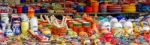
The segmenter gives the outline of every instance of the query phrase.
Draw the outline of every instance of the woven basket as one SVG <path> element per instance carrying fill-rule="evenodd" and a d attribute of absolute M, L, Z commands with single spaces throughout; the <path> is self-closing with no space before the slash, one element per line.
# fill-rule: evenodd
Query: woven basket
<path fill-rule="evenodd" d="M 66 28 L 63 27 L 59 28 L 55 26 L 52 26 L 52 34 L 55 35 L 61 36 L 65 36 L 67 31 Z"/>

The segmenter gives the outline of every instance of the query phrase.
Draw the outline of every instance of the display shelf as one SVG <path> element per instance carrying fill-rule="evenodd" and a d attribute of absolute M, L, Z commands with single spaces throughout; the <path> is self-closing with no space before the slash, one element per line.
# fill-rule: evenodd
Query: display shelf
<path fill-rule="evenodd" d="M 49 4 L 49 5 L 51 4 L 47 2 L 45 3 L 41 3 L 35 2 L 33 3 L 22 3 L 19 5 L 27 5 L 32 4 L 33 5 L 44 4 Z M 60 4 L 64 4 L 66 3 L 62 3 Z"/>
<path fill-rule="evenodd" d="M 104 15 L 117 14 L 138 14 L 142 15 L 146 14 L 150 14 L 150 12 L 135 12 L 131 13 L 119 12 L 121 13 L 86 13 L 89 14 L 94 14 L 103 15 L 104 14 Z M 36 15 L 41 15 L 39 14 L 45 15 L 43 14 L 48 15 L 72 15 L 74 13 L 36 13 Z M 83 12 L 79 12 L 79 14 L 85 14 Z"/>
<path fill-rule="evenodd" d="M 36 15 L 66 15 L 66 13 L 36 13 Z"/>
<path fill-rule="evenodd" d="M 124 12 L 111 12 L 113 13 L 109 12 L 105 12 L 107 13 L 87 13 L 90 14 L 134 14 L 145 13 L 149 13 L 147 12 L 128 12 L 130 13 Z M 84 13 L 79 13 L 82 14 Z"/>
<path fill-rule="evenodd" d="M 86 13 L 86 14 L 95 15 L 93 14 L 102 15 L 111 15 L 124 14 L 137 14 L 141 16 L 147 15 L 150 14 L 150 12 L 139 12 L 129 13 L 121 12 L 119 13 Z M 36 13 L 36 16 L 41 15 L 57 15 L 62 16 L 60 15 L 64 16 L 71 15 L 75 15 L 75 13 Z M 83 15 L 81 14 L 85 14 L 83 12 L 78 12 L 78 14 Z M 19 14 L 17 13 L 10 13 L 13 14 Z"/>

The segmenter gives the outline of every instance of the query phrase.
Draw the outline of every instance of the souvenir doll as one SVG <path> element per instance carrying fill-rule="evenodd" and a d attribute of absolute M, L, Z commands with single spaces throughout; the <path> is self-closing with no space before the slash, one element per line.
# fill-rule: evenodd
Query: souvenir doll
<path fill-rule="evenodd" d="M 122 24 L 118 22 L 117 22 L 113 24 L 112 26 L 112 30 L 114 33 L 115 38 L 116 37 L 120 37 L 122 34 L 123 33 Z"/>
<path fill-rule="evenodd" d="M 34 18 L 31 18 L 29 22 L 30 24 L 30 29 L 36 31 L 38 30 L 38 22 L 37 17 L 32 17 Z"/>
<path fill-rule="evenodd" d="M 11 24 L 13 25 L 11 25 L 15 35 L 20 35 L 21 33 L 21 26 L 20 22 L 21 24 L 21 20 L 20 16 L 19 16 L 16 14 L 12 14 L 11 19 Z"/>
<path fill-rule="evenodd" d="M 2 30 L 5 31 L 6 27 L 6 26 L 9 22 L 9 17 L 8 13 L 3 13 L 1 14 L 1 18 L 2 24 L 1 22 L 2 26 Z"/>
<path fill-rule="evenodd" d="M 130 35 L 131 34 L 133 33 L 133 27 L 132 22 L 128 20 L 126 23 L 125 21 L 124 28 L 128 28 L 130 30 L 128 31 Z"/>
<path fill-rule="evenodd" d="M 136 36 L 134 37 L 137 37 L 141 35 L 141 33 L 143 33 L 142 29 L 143 31 L 141 24 L 139 23 L 139 19 L 136 20 L 138 21 L 133 22 L 133 30 L 134 34 L 132 34 Z"/>
<path fill-rule="evenodd" d="M 27 36 L 28 35 L 29 25 L 29 20 L 26 14 L 21 14 L 21 27 L 22 35 Z"/>

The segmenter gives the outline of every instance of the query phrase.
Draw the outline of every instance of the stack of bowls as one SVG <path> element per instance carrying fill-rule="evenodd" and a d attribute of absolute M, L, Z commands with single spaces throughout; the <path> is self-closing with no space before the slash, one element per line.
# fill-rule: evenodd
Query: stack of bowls
<path fill-rule="evenodd" d="M 136 5 L 134 4 L 124 4 L 122 7 L 122 11 L 127 13 L 136 12 Z"/>
<path fill-rule="evenodd" d="M 122 11 L 122 7 L 119 5 L 111 5 L 107 7 L 109 13 L 110 12 L 121 12 Z"/>

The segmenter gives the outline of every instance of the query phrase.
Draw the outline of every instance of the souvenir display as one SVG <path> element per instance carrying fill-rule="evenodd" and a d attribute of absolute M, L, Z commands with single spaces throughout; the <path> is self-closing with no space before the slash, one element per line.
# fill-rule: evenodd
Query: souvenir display
<path fill-rule="evenodd" d="M 10 21 L 5 20 L 4 23 L 0 23 L 2 24 L 1 33 L 1 37 L 6 37 L 4 38 L 13 39 L 17 37 L 15 36 L 20 36 L 19 40 L 23 41 L 27 40 L 32 37 L 36 39 L 31 39 L 33 40 L 37 40 L 36 43 L 41 44 L 46 44 L 40 42 L 47 42 L 47 44 L 51 44 L 51 41 L 56 41 L 56 44 L 59 44 L 59 42 L 63 41 L 59 38 L 63 38 L 64 42 L 60 43 L 63 44 L 69 44 L 76 43 L 72 40 L 79 40 L 80 44 L 82 44 L 86 45 L 86 44 L 90 45 L 95 44 L 95 45 L 104 44 L 138 44 L 149 43 L 149 41 L 150 41 L 148 37 L 149 37 L 150 29 L 148 23 L 149 18 L 147 15 L 146 18 L 147 20 L 143 20 L 144 19 L 143 17 L 141 21 L 140 18 L 135 19 L 133 20 L 131 20 L 132 18 L 124 20 L 123 18 L 119 18 L 119 16 L 113 17 L 114 16 L 106 17 L 99 17 L 99 20 L 91 19 L 94 17 L 89 15 L 85 14 L 81 17 L 76 18 L 72 18 L 68 16 L 63 16 L 63 19 L 61 20 L 57 19 L 54 15 L 50 16 L 44 15 L 40 15 L 40 18 L 35 17 L 29 17 L 29 15 L 25 14 L 17 15 L 19 14 L 13 14 L 12 13 L 11 18 L 7 18 L 11 20 L 11 24 Z M 132 38 L 132 39 L 136 39 L 135 41 L 133 40 L 131 42 L 127 42 Z M 137 40 L 141 40 L 141 42 L 134 42 Z M 140 21 L 138 23 L 137 19 Z M 0 15 L 3 16 L 3 14 Z M 116 41 L 118 42 L 113 42 Z M 68 43 L 71 42 L 73 43 Z M 7 19 L 6 17 L 5 19 Z M 136 20 L 137 22 L 135 22 Z M 5 29 L 4 27 L 5 25 Z M 6 43 L 8 43 L 7 41 Z M 30 37 L 27 37 L 28 36 Z"/>
<path fill-rule="evenodd" d="M 10 0 L 5 0 L 1 1 L 1 0 L 0 1 L 4 3 L 0 3 L 0 45 L 150 45 L 150 12 L 149 14 L 150 8 L 150 4 L 148 0 Z"/>

